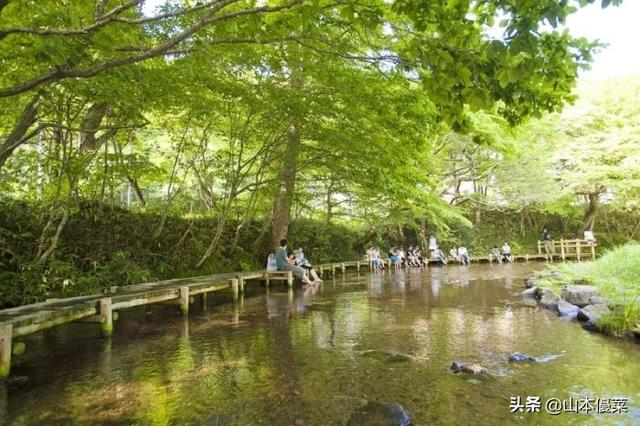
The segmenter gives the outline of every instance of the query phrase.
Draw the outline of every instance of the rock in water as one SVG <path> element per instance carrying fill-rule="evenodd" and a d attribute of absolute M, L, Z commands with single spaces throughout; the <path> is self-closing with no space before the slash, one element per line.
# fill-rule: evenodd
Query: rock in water
<path fill-rule="evenodd" d="M 596 287 L 587 285 L 569 285 L 563 289 L 562 296 L 564 300 L 574 305 L 581 307 L 591 304 L 589 301 L 591 297 L 598 295 L 598 291 Z"/>
<path fill-rule="evenodd" d="M 537 282 L 535 278 L 526 278 L 524 281 L 525 286 L 527 289 L 535 287 L 537 287 Z"/>
<path fill-rule="evenodd" d="M 385 404 L 369 401 L 366 405 L 353 412 L 347 424 L 349 426 L 372 425 L 407 426 L 412 426 L 410 418 L 405 409 L 399 403 Z"/>
<path fill-rule="evenodd" d="M 583 329 L 590 331 L 594 331 L 596 332 L 600 331 L 600 329 L 595 322 L 595 321 L 590 320 L 582 324 Z"/>
<path fill-rule="evenodd" d="M 530 356 L 517 352 L 511 352 L 513 353 L 509 353 L 509 362 L 518 363 L 522 362 L 533 361 L 535 362 L 536 360 L 534 357 Z"/>
<path fill-rule="evenodd" d="M 537 285 L 532 287 L 528 288 L 521 293 L 522 296 L 525 297 L 536 297 L 538 289 Z"/>
<path fill-rule="evenodd" d="M 374 358 L 382 361 L 391 362 L 409 362 L 415 360 L 411 355 L 397 352 L 388 351 L 371 349 L 360 352 L 360 355 L 371 358 Z"/>
<path fill-rule="evenodd" d="M 601 315 L 611 313 L 610 309 L 608 308 L 606 304 L 596 304 L 594 305 L 589 305 L 579 310 L 577 317 L 579 321 L 596 321 Z"/>
<path fill-rule="evenodd" d="M 556 310 L 557 312 L 557 307 L 558 303 L 562 300 L 560 296 L 553 291 L 546 288 L 542 290 L 542 295 L 540 301 L 539 300 L 540 305 L 548 309 Z"/>
<path fill-rule="evenodd" d="M 577 316 L 580 309 L 578 306 L 572 304 L 565 301 L 560 301 L 557 306 L 558 313 L 559 315 L 564 317 L 573 318 Z"/>
<path fill-rule="evenodd" d="M 455 373 L 465 372 L 463 373 L 478 374 L 488 373 L 487 369 L 477 364 L 467 365 L 466 363 L 458 361 L 453 361 L 449 369 Z"/>

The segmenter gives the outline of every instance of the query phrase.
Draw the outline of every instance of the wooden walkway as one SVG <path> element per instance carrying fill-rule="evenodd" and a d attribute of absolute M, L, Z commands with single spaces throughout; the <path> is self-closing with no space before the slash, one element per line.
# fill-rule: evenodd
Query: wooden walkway
<path fill-rule="evenodd" d="M 177 279 L 119 287 L 112 287 L 108 293 L 61 299 L 50 299 L 44 302 L 8 309 L 0 310 L 0 380 L 9 377 L 13 344 L 15 340 L 33 333 L 71 322 L 99 323 L 103 337 L 107 337 L 112 334 L 117 311 L 138 306 L 159 303 L 177 304 L 184 315 L 188 314 L 190 303 L 194 303 L 194 296 L 199 295 L 205 299 L 208 292 L 231 290 L 235 302 L 243 291 L 247 281 L 263 281 L 267 287 L 274 281 L 282 281 L 292 288 L 294 280 L 291 271 L 279 271 L 275 272 L 255 271 L 212 275 L 181 279 Z M 349 267 L 359 270 L 370 265 L 366 262 L 353 261 L 319 265 L 315 267 L 321 274 L 341 272 L 345 273 Z"/>
<path fill-rule="evenodd" d="M 209 292 L 231 290 L 235 302 L 243 291 L 247 281 L 262 281 L 268 287 L 272 281 L 284 281 L 289 287 L 293 287 L 293 274 L 289 271 L 268 272 L 262 271 L 240 272 L 162 281 L 121 287 L 112 287 L 109 293 L 62 299 L 51 299 L 44 302 L 4 310 L 0 310 L 0 381 L 8 376 L 10 371 L 13 342 L 22 337 L 63 324 L 72 322 L 99 323 L 103 337 L 108 337 L 112 334 L 117 311 L 138 306 L 159 303 L 177 304 L 184 315 L 188 314 L 189 306 L 194 300 L 194 296 L 199 295 L 204 299 Z M 343 274 L 350 269 L 358 271 L 362 268 L 372 269 L 369 261 L 351 261 L 317 265 L 314 267 L 321 276 Z M 595 246 L 590 244 L 588 252 L 583 243 L 572 241 L 555 242 L 560 252 L 561 259 L 576 258 L 580 260 L 587 253 L 595 258 Z M 538 247 L 538 255 L 513 255 L 514 261 L 544 260 L 549 258 L 542 251 L 540 241 Z M 490 256 L 470 257 L 471 263 L 482 263 L 491 262 Z M 388 259 L 383 259 L 389 270 L 392 269 Z M 442 264 L 434 260 L 429 260 L 430 265 Z"/>

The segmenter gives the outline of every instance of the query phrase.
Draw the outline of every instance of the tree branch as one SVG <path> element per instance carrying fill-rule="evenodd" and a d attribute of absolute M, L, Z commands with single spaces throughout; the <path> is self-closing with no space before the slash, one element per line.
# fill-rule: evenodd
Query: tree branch
<path fill-rule="evenodd" d="M 269 13 L 291 8 L 301 3 L 305 0 L 293 0 L 282 5 L 273 7 L 265 6 L 235 11 L 224 15 L 217 16 L 213 15 L 222 8 L 240 0 L 220 0 L 203 18 L 158 46 L 149 49 L 134 55 L 111 59 L 88 69 L 78 69 L 71 67 L 65 67 L 52 69 L 38 76 L 12 86 L 0 89 L 0 97 L 9 97 L 25 92 L 41 85 L 70 78 L 86 78 L 93 77 L 110 69 L 143 61 L 155 57 L 163 55 L 206 26 L 241 16 L 254 14 Z"/>

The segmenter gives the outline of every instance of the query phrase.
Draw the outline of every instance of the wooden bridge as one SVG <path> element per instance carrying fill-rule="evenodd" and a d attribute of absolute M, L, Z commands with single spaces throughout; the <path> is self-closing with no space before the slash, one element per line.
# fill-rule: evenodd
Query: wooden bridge
<path fill-rule="evenodd" d="M 117 311 L 138 306 L 159 303 L 177 304 L 183 315 L 188 315 L 190 304 L 194 302 L 194 297 L 199 295 L 205 303 L 208 292 L 231 291 L 235 302 L 249 281 L 263 282 L 268 290 L 271 281 L 280 281 L 286 283 L 289 288 L 293 288 L 293 276 L 290 270 L 273 272 L 255 271 L 253 272 L 241 272 L 162 281 L 119 287 L 111 287 L 107 293 L 62 299 L 50 299 L 44 302 L 4 310 L 0 310 L 0 380 L 9 377 L 13 343 L 24 336 L 67 323 L 76 322 L 99 324 L 103 336 L 107 337 L 112 334 Z M 586 255 L 595 258 L 595 246 L 579 240 L 563 240 L 554 242 L 552 247 L 557 247 L 562 260 L 573 258 L 580 260 Z M 322 276 L 344 274 L 350 269 L 359 272 L 361 268 L 371 269 L 371 263 L 367 261 L 351 261 L 316 265 L 315 269 Z M 547 260 L 539 241 L 537 255 L 513 255 L 514 261 Z M 470 257 L 471 263 L 492 262 L 489 256 Z M 430 259 L 429 264 L 439 263 Z M 390 266 L 388 260 L 384 259 L 385 263 Z"/>

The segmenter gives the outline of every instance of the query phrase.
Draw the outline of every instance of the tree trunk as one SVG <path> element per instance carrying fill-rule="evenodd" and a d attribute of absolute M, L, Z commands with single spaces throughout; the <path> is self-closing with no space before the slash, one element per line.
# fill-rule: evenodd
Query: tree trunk
<path fill-rule="evenodd" d="M 137 179 L 130 177 L 132 176 L 127 176 L 127 179 L 130 185 L 132 186 L 141 205 L 144 207 L 146 206 L 146 201 L 144 197 L 144 194 L 141 189 L 137 180 Z"/>
<path fill-rule="evenodd" d="M 589 229 L 593 230 L 595 224 L 595 220 L 597 211 L 597 206 L 599 199 L 599 193 L 596 192 L 587 194 L 588 199 L 589 203 L 588 202 L 587 208 L 583 217 L 583 229 Z"/>
<path fill-rule="evenodd" d="M 300 131 L 296 124 L 291 122 L 288 129 L 285 143 L 279 182 L 279 190 L 275 198 L 274 209 L 274 215 L 271 230 L 271 246 L 275 248 L 278 244 L 279 240 L 285 237 L 287 233 L 290 219 L 290 214 L 295 187 L 295 183 L 297 171 L 298 155 L 300 150 L 301 140 Z"/>
<path fill-rule="evenodd" d="M 235 194 L 231 193 L 226 205 L 218 221 L 214 235 L 211 242 L 207 248 L 204 254 L 195 267 L 200 268 L 210 256 L 217 252 L 219 242 L 220 242 L 226 223 L 226 221 L 231 210 L 232 204 L 235 198 Z"/>
<path fill-rule="evenodd" d="M 100 147 L 104 140 L 103 138 L 96 138 L 96 134 L 102 121 L 109 109 L 109 105 L 103 102 L 101 103 L 97 103 L 91 106 L 87 112 L 81 124 L 81 140 L 80 153 L 96 152 Z"/>
<path fill-rule="evenodd" d="M 419 240 L 420 246 L 425 252 L 428 248 L 428 241 L 427 236 L 426 221 L 425 217 L 420 219 L 420 223 Z"/>
<path fill-rule="evenodd" d="M 326 217 L 325 226 L 328 228 L 331 222 L 332 217 L 333 213 L 332 209 L 333 209 L 332 197 L 333 191 L 333 181 L 332 178 L 329 182 L 327 189 L 326 198 Z"/>
<path fill-rule="evenodd" d="M 31 126 L 35 123 L 37 116 L 39 95 L 35 95 L 24 109 L 20 118 L 11 132 L 0 146 L 0 170 L 17 147 L 29 140 L 29 138 L 35 135 L 27 136 L 27 132 Z"/>

